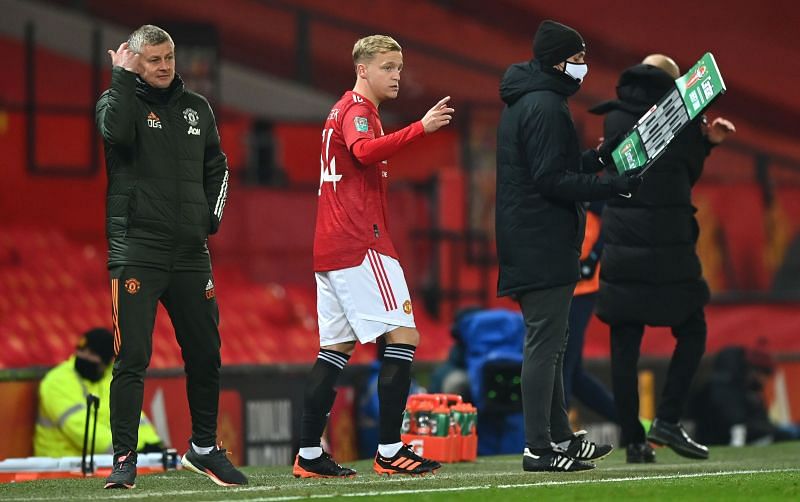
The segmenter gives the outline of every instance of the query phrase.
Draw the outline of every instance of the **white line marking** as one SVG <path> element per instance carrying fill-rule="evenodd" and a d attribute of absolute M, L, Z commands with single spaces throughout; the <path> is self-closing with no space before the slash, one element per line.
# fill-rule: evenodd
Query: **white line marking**
<path fill-rule="evenodd" d="M 502 485 L 498 485 L 494 487 L 500 489 L 545 486 L 574 485 L 580 484 L 603 483 L 611 483 L 662 480 L 682 479 L 689 478 L 727 476 L 745 474 L 763 474 L 787 472 L 798 472 L 800 469 L 791 468 L 789 469 L 753 470 L 707 472 L 686 474 L 643 476 L 637 476 L 621 478 L 610 478 L 586 480 L 550 481 L 546 481 L 535 483 L 529 483 Z"/>
<path fill-rule="evenodd" d="M 503 485 L 491 485 L 445 488 L 437 488 L 408 490 L 331 494 L 322 494 L 306 496 L 285 496 L 248 499 L 252 502 L 278 502 L 307 499 L 324 499 L 338 497 L 354 497 L 377 496 L 404 495 L 426 493 L 440 493 L 466 491 L 472 491 L 484 489 L 494 489 L 527 488 L 541 486 L 573 485 L 597 483 L 614 483 L 636 481 L 662 480 L 703 477 L 713 477 L 746 474 L 759 474 L 800 471 L 800 469 L 776 469 L 771 470 L 726 471 L 701 473 L 651 476 L 639 476 L 623 478 L 614 478 L 583 480 L 555 481 L 546 481 L 535 483 L 527 483 Z"/>
<path fill-rule="evenodd" d="M 561 486 L 600 483 L 614 483 L 727 476 L 753 474 L 764 474 L 794 472 L 800 472 L 800 468 L 789 468 L 785 469 L 749 470 L 706 472 L 668 475 L 638 476 L 615 478 L 566 480 L 567 481 L 544 481 L 529 483 L 494 485 L 482 485 L 447 488 L 424 488 L 397 490 L 369 491 L 349 493 L 279 496 L 242 499 L 252 502 L 279 502 L 308 499 L 325 499 L 339 497 L 357 497 L 403 495 L 426 493 L 441 493 L 495 489 L 528 488 L 542 486 Z M 136 493 L 115 493 L 113 499 L 132 499 L 158 497 L 197 495 L 215 493 L 207 490 L 193 490 L 191 491 L 148 492 L 143 491 Z M 256 491 L 273 491 L 279 487 L 266 485 L 227 489 L 216 493 L 236 493 Z M 3 500 L 9 502 L 71 500 L 71 497 L 48 497 L 47 498 L 8 498 Z M 390 479 L 382 482 L 432 482 L 443 477 L 441 475 L 422 478 L 410 478 Z M 88 500 L 108 500 L 108 493 L 98 489 L 98 494 L 84 496 Z M 290 485 L 281 485 L 286 488 L 299 488 L 304 485 L 295 483 Z M 357 482 L 342 480 L 342 487 L 349 486 Z M 230 497 L 215 499 L 220 501 L 229 501 Z M 537 476 L 532 472 L 531 476 Z M 511 474 L 522 474 L 519 472 Z M 367 483 L 376 482 L 372 480 Z"/>

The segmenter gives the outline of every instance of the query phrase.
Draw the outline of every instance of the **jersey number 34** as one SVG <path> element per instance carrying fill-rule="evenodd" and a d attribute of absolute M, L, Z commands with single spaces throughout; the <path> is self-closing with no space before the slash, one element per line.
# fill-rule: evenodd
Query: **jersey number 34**
<path fill-rule="evenodd" d="M 320 159 L 321 163 L 320 185 L 318 195 L 321 195 L 322 187 L 325 182 L 329 182 L 333 183 L 334 192 L 336 190 L 336 183 L 340 181 L 343 175 L 336 173 L 336 158 L 330 154 L 330 143 L 331 137 L 334 131 L 333 128 L 329 128 L 322 131 L 322 143 L 325 149 L 321 151 Z"/>

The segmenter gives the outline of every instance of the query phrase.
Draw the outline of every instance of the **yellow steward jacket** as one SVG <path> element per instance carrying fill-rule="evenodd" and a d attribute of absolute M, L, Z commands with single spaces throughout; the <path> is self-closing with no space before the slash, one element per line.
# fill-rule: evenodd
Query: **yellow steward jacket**
<path fill-rule="evenodd" d="M 48 372 L 40 382 L 38 416 L 34 437 L 34 455 L 50 457 L 78 456 L 82 454 L 86 415 L 86 396 L 91 393 L 99 398 L 95 444 L 95 453 L 113 453 L 110 423 L 110 413 L 109 400 L 112 369 L 111 364 L 100 381 L 92 382 L 81 377 L 74 369 L 75 357 L 74 355 Z M 156 444 L 161 442 L 155 429 L 142 412 L 140 423 L 137 450 L 147 444 Z M 90 421 L 89 440 L 88 447 L 91 447 L 91 429 L 94 422 Z"/>

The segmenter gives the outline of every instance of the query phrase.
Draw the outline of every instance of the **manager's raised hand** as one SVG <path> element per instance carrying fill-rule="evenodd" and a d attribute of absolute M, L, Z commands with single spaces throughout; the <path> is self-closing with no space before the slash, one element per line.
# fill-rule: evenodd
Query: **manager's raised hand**
<path fill-rule="evenodd" d="M 110 49 L 107 51 L 111 59 L 112 65 L 121 67 L 126 70 L 137 74 L 141 73 L 141 68 L 140 55 L 131 50 L 128 45 L 128 42 L 123 42 L 116 51 Z"/>

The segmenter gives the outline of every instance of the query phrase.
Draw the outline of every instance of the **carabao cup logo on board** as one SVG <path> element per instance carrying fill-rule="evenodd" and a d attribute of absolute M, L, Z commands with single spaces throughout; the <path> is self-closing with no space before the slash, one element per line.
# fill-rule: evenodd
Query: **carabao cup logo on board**
<path fill-rule="evenodd" d="M 623 161 L 627 163 L 627 168 L 631 168 L 636 167 L 635 148 L 634 143 L 632 139 L 627 139 L 623 145 L 620 150 L 620 156 Z"/>
<path fill-rule="evenodd" d="M 706 73 L 707 69 L 705 65 L 701 65 L 695 72 L 693 76 L 686 82 L 685 88 L 688 89 L 694 85 L 704 77 Z"/>

